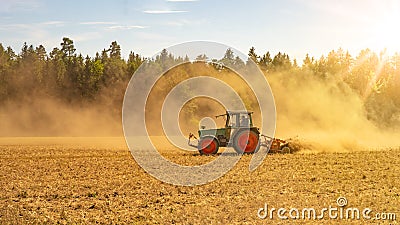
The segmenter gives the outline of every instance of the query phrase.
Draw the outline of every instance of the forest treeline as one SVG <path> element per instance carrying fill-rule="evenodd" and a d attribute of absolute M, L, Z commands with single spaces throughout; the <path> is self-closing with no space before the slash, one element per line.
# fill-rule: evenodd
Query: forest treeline
<path fill-rule="evenodd" d="M 189 60 L 186 58 L 176 57 L 164 50 L 155 59 L 147 59 L 137 53 L 131 52 L 126 60 L 121 55 L 121 47 L 116 41 L 112 42 L 109 47 L 99 52 L 94 56 L 85 56 L 78 54 L 72 40 L 65 36 L 59 46 L 48 52 L 43 45 L 34 46 L 24 43 L 18 54 L 10 47 L 4 47 L 0 42 L 0 105 L 5 105 L 11 103 L 29 101 L 33 98 L 53 98 L 67 103 L 86 104 L 103 104 L 101 99 L 113 99 L 110 104 L 120 108 L 126 86 L 133 74 L 143 62 L 163 66 L 168 66 L 168 62 L 183 62 Z M 384 51 L 378 54 L 368 49 L 362 50 L 355 58 L 342 49 L 334 50 L 327 55 L 317 59 L 307 54 L 301 63 L 291 59 L 288 54 L 280 53 L 273 55 L 269 52 L 258 55 L 254 47 L 249 50 L 248 55 L 268 77 L 278 73 L 282 79 L 295 80 L 300 85 L 307 85 L 307 81 L 301 82 L 306 77 L 312 77 L 322 82 L 339 84 L 357 94 L 363 102 L 368 119 L 378 124 L 388 126 L 400 126 L 400 100 L 399 96 L 400 80 L 400 54 L 388 56 Z M 241 68 L 248 64 L 233 54 L 233 50 L 227 49 L 224 58 L 212 60 L 234 68 Z M 199 55 L 197 59 L 201 60 L 207 59 L 207 55 Z"/>
<path fill-rule="evenodd" d="M 68 38 L 64 38 L 59 48 L 55 48 L 48 53 L 43 45 L 35 47 L 24 44 L 21 50 L 18 54 L 10 47 L 4 48 L 0 43 L 0 101 L 14 101 L 27 96 L 46 95 L 58 98 L 67 101 L 81 101 L 95 99 L 101 90 L 105 88 L 114 86 L 121 83 L 127 82 L 136 69 L 141 65 L 143 58 L 137 54 L 131 52 L 127 61 L 121 58 L 121 49 L 117 42 L 112 42 L 109 48 L 105 49 L 100 53 L 96 53 L 95 57 L 84 56 L 77 54 L 72 40 Z"/>

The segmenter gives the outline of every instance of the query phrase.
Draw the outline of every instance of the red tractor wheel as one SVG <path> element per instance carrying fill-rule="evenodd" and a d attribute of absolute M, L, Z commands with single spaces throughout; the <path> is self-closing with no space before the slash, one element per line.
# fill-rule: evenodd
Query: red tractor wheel
<path fill-rule="evenodd" d="M 245 129 L 246 130 L 239 131 L 235 136 L 233 142 L 233 146 L 236 152 L 240 154 L 245 153 L 254 153 L 258 151 L 260 147 L 259 135 L 254 131 Z"/>
<path fill-rule="evenodd" d="M 201 138 L 198 145 L 198 149 L 200 153 L 201 154 L 208 155 L 215 154 L 218 152 L 219 146 L 218 142 L 215 138 L 210 136 L 206 136 L 206 137 Z"/>

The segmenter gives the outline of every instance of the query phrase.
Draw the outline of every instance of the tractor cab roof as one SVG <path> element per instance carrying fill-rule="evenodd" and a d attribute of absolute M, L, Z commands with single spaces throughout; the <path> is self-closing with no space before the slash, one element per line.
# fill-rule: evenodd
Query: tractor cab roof
<path fill-rule="evenodd" d="M 250 114 L 254 113 L 252 111 L 240 110 L 229 110 L 225 112 L 228 114 Z"/>
<path fill-rule="evenodd" d="M 252 111 L 240 110 L 227 110 L 225 114 L 217 115 L 216 117 L 224 116 L 229 115 L 245 114 L 248 114 L 249 115 L 253 113 Z"/>
<path fill-rule="evenodd" d="M 226 123 L 225 124 L 226 129 L 227 127 L 232 128 L 232 127 L 236 128 L 241 127 L 251 127 L 253 126 L 252 119 L 252 114 L 253 112 L 245 110 L 227 110 L 225 114 L 215 116 L 217 117 L 215 118 L 222 117 L 225 119 Z"/>

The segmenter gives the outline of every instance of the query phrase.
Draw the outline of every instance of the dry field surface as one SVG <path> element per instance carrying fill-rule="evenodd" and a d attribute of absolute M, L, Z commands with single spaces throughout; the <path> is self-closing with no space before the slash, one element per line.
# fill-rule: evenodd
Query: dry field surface
<path fill-rule="evenodd" d="M 40 224 L 90 224 L 94 223 L 109 224 L 147 224 L 151 223 L 168 224 L 176 223 L 193 224 L 207 224 L 214 223 L 231 224 L 312 223 L 326 224 L 347 223 L 361 224 L 370 223 L 397 224 L 400 219 L 400 150 L 372 151 L 344 153 L 299 153 L 287 155 L 269 155 L 261 166 L 253 172 L 248 172 L 248 166 L 251 156 L 245 155 L 231 171 L 221 178 L 206 185 L 191 187 L 175 186 L 161 182 L 147 174 L 136 164 L 121 138 L 0 138 L 0 224 L 23 224 L 27 223 Z M 375 212 L 396 212 L 398 217 L 395 221 L 359 220 L 329 220 L 328 216 L 318 222 L 309 219 L 283 221 L 277 218 L 261 220 L 257 216 L 257 210 L 267 202 L 270 207 L 290 209 L 294 207 L 300 209 L 308 207 L 319 209 L 330 206 L 337 207 L 336 199 L 341 196 L 347 197 L 349 207 L 370 208 Z M 175 161 L 185 165 L 188 161 L 200 164 L 211 160 L 215 156 L 200 156 L 191 152 L 171 151 L 165 150 L 164 154 Z"/>

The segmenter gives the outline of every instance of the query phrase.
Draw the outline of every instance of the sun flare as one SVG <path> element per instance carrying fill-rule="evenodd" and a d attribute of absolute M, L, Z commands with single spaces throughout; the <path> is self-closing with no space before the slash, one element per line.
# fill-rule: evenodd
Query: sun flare
<path fill-rule="evenodd" d="M 385 14 L 382 18 L 377 20 L 376 23 L 372 38 L 374 43 L 374 47 L 381 50 L 386 49 L 389 53 L 400 52 L 400 28 L 399 24 L 400 20 L 400 7 L 396 7 L 393 9 L 388 9 Z"/>

